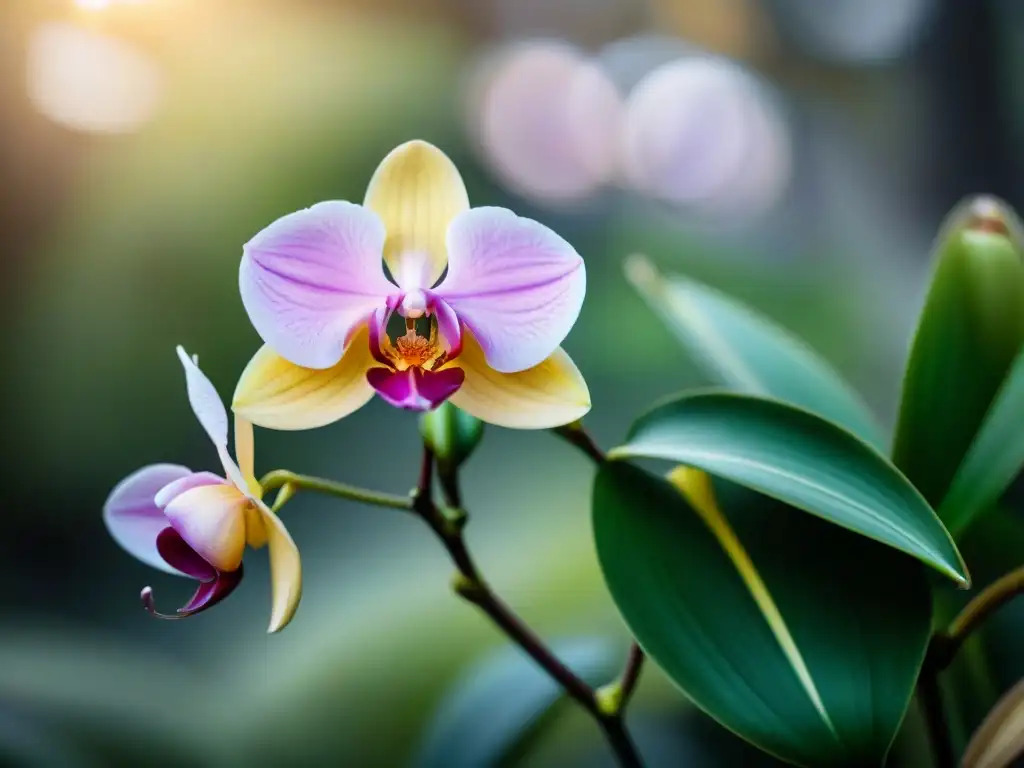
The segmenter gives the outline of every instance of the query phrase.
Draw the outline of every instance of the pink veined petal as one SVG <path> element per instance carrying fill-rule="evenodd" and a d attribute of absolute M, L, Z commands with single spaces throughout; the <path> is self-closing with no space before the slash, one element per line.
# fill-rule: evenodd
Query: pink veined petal
<path fill-rule="evenodd" d="M 386 366 L 391 367 L 392 363 L 382 350 L 382 343 L 387 337 L 386 327 L 394 309 L 390 300 L 386 307 L 378 308 L 368 320 L 368 325 L 370 353 L 375 360 Z"/>
<path fill-rule="evenodd" d="M 168 564 L 159 553 L 157 547 L 157 536 L 170 524 L 155 500 L 158 493 L 168 484 L 193 476 L 190 470 L 183 466 L 168 464 L 155 464 L 140 469 L 125 478 L 111 491 L 104 505 L 103 512 L 104 521 L 113 539 L 130 554 L 148 565 L 176 575 L 184 575 L 181 571 Z"/>
<path fill-rule="evenodd" d="M 428 306 L 431 312 L 436 316 L 439 334 L 443 339 L 447 347 L 448 359 L 452 359 L 460 354 L 462 349 L 462 335 L 459 319 L 454 310 L 442 299 L 428 291 Z"/>
<path fill-rule="evenodd" d="M 203 471 L 190 474 L 173 481 L 164 486 L 158 491 L 153 500 L 157 507 L 162 510 L 175 498 L 186 491 L 200 486 L 222 484 L 226 482 L 224 478 L 210 472 Z"/>
<path fill-rule="evenodd" d="M 465 375 L 461 368 L 449 368 L 439 371 L 426 371 L 414 366 L 402 372 L 383 368 L 372 368 L 367 373 L 367 379 L 381 397 L 394 406 L 408 410 L 425 411 L 435 408 L 457 391 L 463 382 Z"/>
<path fill-rule="evenodd" d="M 486 207 L 471 209 L 455 218 L 448 230 L 448 275 L 433 292 L 447 302 L 479 342 L 489 365 L 499 372 L 514 373 L 533 367 L 549 357 L 561 344 L 578 317 L 585 295 L 585 269 L 582 259 L 568 242 L 544 225 L 501 208 Z"/>
<path fill-rule="evenodd" d="M 245 520 L 245 510 L 252 502 L 237 488 L 232 485 L 223 484 L 203 486 L 186 491 L 175 498 L 163 509 L 170 524 L 181 536 L 184 541 L 209 564 L 221 571 L 235 570 L 241 561 L 246 541 Z"/>
<path fill-rule="evenodd" d="M 212 383 L 200 369 L 195 359 L 189 356 L 182 346 L 177 346 L 177 353 L 185 372 L 188 398 L 194 414 L 218 450 L 226 449 L 228 437 L 228 419 L 226 410 L 221 399 Z"/>
<path fill-rule="evenodd" d="M 395 290 L 383 272 L 384 224 L 372 210 L 344 201 L 327 201 L 285 216 L 270 224 L 245 245 L 240 270 L 240 289 L 243 303 L 257 332 L 280 356 L 302 367 L 321 369 L 331 367 L 341 358 L 352 331 Z"/>

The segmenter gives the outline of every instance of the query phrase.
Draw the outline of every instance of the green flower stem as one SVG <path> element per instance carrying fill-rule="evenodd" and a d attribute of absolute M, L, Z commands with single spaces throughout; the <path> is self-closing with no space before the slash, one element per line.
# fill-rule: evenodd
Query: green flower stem
<path fill-rule="evenodd" d="M 521 648 L 578 703 L 594 717 L 623 768 L 643 768 L 637 750 L 624 726 L 621 706 L 610 710 L 596 691 L 557 658 L 544 643 L 487 584 L 476 565 L 465 543 L 463 532 L 466 516 L 461 506 L 455 507 L 456 514 L 447 513 L 434 502 L 432 475 L 434 457 L 429 448 L 425 448 L 419 482 L 412 501 L 413 511 L 423 519 L 445 547 L 457 569 L 453 584 L 454 591 L 468 602 L 476 606 L 515 643 Z M 456 473 L 453 471 L 441 489 L 447 501 L 452 505 L 461 502 Z"/>
<path fill-rule="evenodd" d="M 930 650 L 930 664 L 938 671 L 945 669 L 953 660 L 966 640 L 994 613 L 1024 591 L 1024 566 L 1005 574 L 987 587 L 958 614 L 945 632 L 934 636 Z"/>
<path fill-rule="evenodd" d="M 288 497 L 299 491 L 310 491 L 378 506 L 409 511 L 412 511 L 412 500 L 408 497 L 380 492 L 317 477 L 301 475 L 285 470 L 275 470 L 264 476 L 259 482 L 264 494 L 275 489 L 288 487 L 292 489 Z"/>

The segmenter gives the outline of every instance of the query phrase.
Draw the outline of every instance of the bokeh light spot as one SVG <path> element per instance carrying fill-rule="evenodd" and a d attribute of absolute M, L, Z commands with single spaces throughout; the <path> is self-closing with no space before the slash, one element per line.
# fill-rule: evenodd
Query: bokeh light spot
<path fill-rule="evenodd" d="M 41 113 L 57 123 L 79 131 L 105 133 L 124 133 L 136 130 L 152 118 L 158 106 L 162 92 L 162 74 L 157 62 L 129 42 L 70 24 L 54 22 L 42 25 L 33 32 L 28 49 L 27 87 L 30 100 Z"/>
<path fill-rule="evenodd" d="M 622 102 L 618 90 L 600 67 L 574 48 L 556 42 L 536 41 L 518 45 L 494 56 L 480 72 L 477 86 L 470 91 L 470 117 L 481 153 L 503 182 L 522 194 L 543 200 L 564 201 L 587 197 L 612 178 L 615 166 L 615 146 L 621 120 Z"/>

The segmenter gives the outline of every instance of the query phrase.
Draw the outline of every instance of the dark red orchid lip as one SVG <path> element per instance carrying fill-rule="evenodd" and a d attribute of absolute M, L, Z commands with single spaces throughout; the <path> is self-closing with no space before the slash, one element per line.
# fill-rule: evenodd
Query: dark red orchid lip
<path fill-rule="evenodd" d="M 174 620 L 187 618 L 212 607 L 227 597 L 241 582 L 244 568 L 240 565 L 236 571 L 219 571 L 197 554 L 173 528 L 167 527 L 158 534 L 156 543 L 159 554 L 171 566 L 200 582 L 198 589 L 186 605 L 178 609 L 175 614 L 166 614 L 156 611 L 152 588 L 147 586 L 140 595 L 144 608 L 154 617 L 167 620 Z"/>

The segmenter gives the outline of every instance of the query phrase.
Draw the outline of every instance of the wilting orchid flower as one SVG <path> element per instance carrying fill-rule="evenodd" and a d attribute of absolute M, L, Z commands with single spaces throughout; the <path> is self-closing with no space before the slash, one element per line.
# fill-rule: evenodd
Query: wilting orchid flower
<path fill-rule="evenodd" d="M 121 481 L 110 494 L 104 508 L 104 518 L 111 535 L 128 552 L 149 565 L 174 574 L 192 577 L 201 583 L 192 599 L 174 615 L 157 613 L 149 586 L 141 594 L 148 612 L 161 618 L 186 618 L 214 606 L 230 594 L 241 581 L 244 546 L 256 548 L 269 544 L 273 594 L 273 604 L 269 632 L 279 631 L 292 619 L 301 595 L 301 571 L 298 550 L 279 518 L 260 500 L 260 487 L 253 475 L 254 454 L 252 424 L 236 416 L 235 435 L 236 464 L 228 452 L 228 413 L 212 384 L 180 346 L 177 351 L 185 370 L 188 397 L 194 413 L 214 444 L 223 465 L 225 478 L 209 472 L 194 472 L 180 465 L 162 464 L 146 466 Z"/>
<path fill-rule="evenodd" d="M 240 271 L 240 288 L 244 306 L 266 345 L 255 355 L 240 379 L 233 403 L 234 412 L 259 425 L 279 429 L 305 429 L 330 423 L 358 409 L 376 393 L 395 406 L 426 411 L 447 400 L 486 422 L 518 428 L 547 428 L 575 421 L 590 409 L 589 392 L 576 366 L 559 346 L 578 317 L 585 293 L 584 263 L 571 245 L 545 226 L 498 207 L 470 208 L 461 176 L 447 156 L 429 143 L 414 141 L 397 147 L 384 159 L 371 179 L 363 206 L 343 201 L 323 202 L 276 220 L 245 245 Z M 388 337 L 388 322 L 394 312 L 404 319 L 404 334 Z"/>

